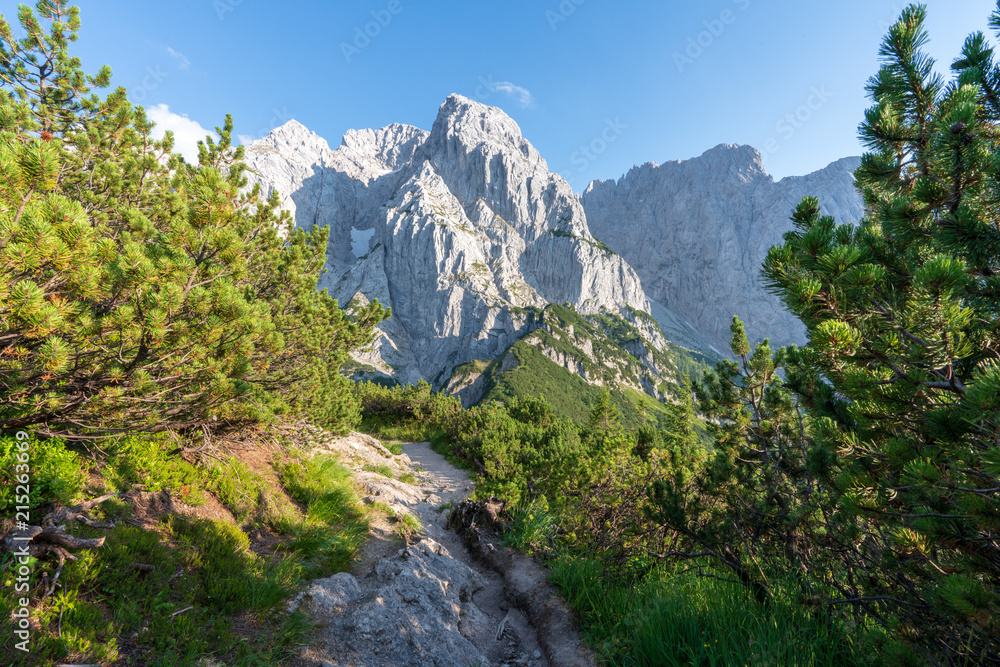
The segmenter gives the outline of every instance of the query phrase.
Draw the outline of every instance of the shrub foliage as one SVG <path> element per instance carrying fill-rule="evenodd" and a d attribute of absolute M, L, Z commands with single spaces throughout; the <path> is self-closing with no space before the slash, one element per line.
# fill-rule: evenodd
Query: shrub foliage
<path fill-rule="evenodd" d="M 110 69 L 88 77 L 67 50 L 80 28 L 79 11 L 57 0 L 38 2 L 37 15 L 24 5 L 18 13 L 24 36 L 17 40 L 9 24 L 0 17 L 0 397 L 0 429 L 34 427 L 42 434 L 78 435 L 139 429 L 151 431 L 189 428 L 215 421 L 259 420 L 287 410 L 310 411 L 318 421 L 340 428 L 357 416 L 339 368 L 349 350 L 368 341 L 372 328 L 386 315 L 376 302 L 350 318 L 316 284 L 325 262 L 326 230 L 294 231 L 287 213 L 279 213 L 277 195 L 263 200 L 259 186 L 248 190 L 242 148 L 232 146 L 232 118 L 200 145 L 199 166 L 190 165 L 172 151 L 172 135 L 156 141 L 143 109 L 130 104 L 122 87 L 102 98 L 93 91 L 110 84 Z"/>

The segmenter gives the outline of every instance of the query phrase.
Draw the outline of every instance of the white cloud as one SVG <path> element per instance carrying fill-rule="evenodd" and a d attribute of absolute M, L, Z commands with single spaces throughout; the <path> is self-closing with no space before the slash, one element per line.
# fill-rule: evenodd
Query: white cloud
<path fill-rule="evenodd" d="M 183 70 L 187 70 L 190 66 L 191 62 L 185 55 L 179 52 L 168 46 L 166 49 L 169 55 L 178 61 L 178 67 Z"/>
<path fill-rule="evenodd" d="M 198 153 L 197 142 L 204 140 L 206 136 L 211 135 L 215 141 L 219 137 L 213 132 L 205 129 L 198 123 L 190 119 L 185 115 L 181 115 L 171 112 L 169 106 L 165 104 L 159 104 L 147 108 L 147 117 L 157 125 L 153 130 L 153 138 L 162 139 L 166 131 L 173 131 L 175 141 L 174 152 L 181 153 L 190 164 L 198 164 Z"/>
<path fill-rule="evenodd" d="M 517 99 L 518 102 L 522 108 L 531 108 L 535 104 L 534 99 L 530 91 L 524 87 L 518 86 L 510 82 L 497 82 L 495 85 L 495 90 L 506 94 Z"/>

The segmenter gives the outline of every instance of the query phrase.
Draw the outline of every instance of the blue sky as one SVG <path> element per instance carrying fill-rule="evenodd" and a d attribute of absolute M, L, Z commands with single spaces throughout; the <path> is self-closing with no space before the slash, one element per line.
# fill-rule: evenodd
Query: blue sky
<path fill-rule="evenodd" d="M 80 0 L 84 28 L 75 49 L 89 70 L 108 63 L 133 100 L 153 109 L 152 115 L 184 139 L 221 123 L 226 113 L 234 113 L 239 135 L 252 138 L 293 117 L 337 146 L 345 130 L 402 122 L 429 129 L 444 98 L 453 91 L 505 109 L 554 169 L 565 176 L 579 192 L 594 178 L 618 178 L 635 164 L 691 158 L 720 143 L 751 144 L 764 151 L 766 168 L 777 177 L 808 173 L 838 158 L 861 153 L 856 130 L 866 106 L 864 83 L 876 71 L 878 42 L 906 3 L 893 0 L 792 1 L 788 0 L 711 0 L 706 2 L 581 0 L 337 0 L 288 0 L 280 4 L 249 0 Z M 928 0 L 931 51 L 944 71 L 970 31 L 985 29 L 996 0 Z M 0 0 L 0 13 L 12 20 L 16 3 Z"/>

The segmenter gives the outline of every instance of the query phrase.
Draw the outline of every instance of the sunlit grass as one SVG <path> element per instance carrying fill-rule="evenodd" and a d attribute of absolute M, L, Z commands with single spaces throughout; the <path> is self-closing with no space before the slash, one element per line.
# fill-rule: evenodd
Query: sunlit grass
<path fill-rule="evenodd" d="M 636 583 L 614 583 L 615 579 L 607 577 L 600 564 L 566 556 L 555 561 L 550 577 L 580 616 L 587 639 L 610 665 L 634 666 L 743 665 L 827 666 L 878 665 L 874 652 L 865 648 L 867 628 L 860 628 L 850 619 L 848 610 L 809 611 L 795 604 L 792 590 L 779 590 L 768 607 L 755 601 L 740 584 L 699 576 L 678 568 L 658 568 Z"/>

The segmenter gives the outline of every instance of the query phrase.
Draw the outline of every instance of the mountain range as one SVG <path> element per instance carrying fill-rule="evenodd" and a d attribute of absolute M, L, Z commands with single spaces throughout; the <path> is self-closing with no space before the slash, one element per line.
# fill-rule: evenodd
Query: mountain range
<path fill-rule="evenodd" d="M 444 102 L 430 131 L 398 124 L 375 130 L 348 131 L 337 150 L 294 120 L 247 147 L 250 177 L 268 192 L 276 190 L 299 227 L 330 226 L 327 271 L 320 282 L 345 307 L 376 300 L 393 309 L 372 346 L 357 353 L 350 370 L 358 376 L 410 383 L 422 380 L 461 396 L 465 404 L 520 393 L 545 393 L 558 403 L 560 383 L 575 382 L 585 398 L 603 386 L 613 387 L 622 405 L 671 396 L 679 376 L 720 358 L 727 348 L 732 315 L 744 318 L 751 339 L 769 337 L 777 344 L 804 342 L 804 330 L 764 288 L 758 271 L 767 251 L 791 226 L 788 218 L 803 195 L 819 196 L 826 212 L 843 222 L 860 220 L 863 205 L 852 181 L 858 158 L 844 158 L 813 174 L 776 181 L 765 172 L 759 152 L 748 146 L 720 145 L 691 160 L 637 166 L 617 181 L 594 181 L 580 196 L 554 171 L 505 112 L 454 94 Z M 579 417 L 584 405 L 566 405 L 564 411 Z"/>

